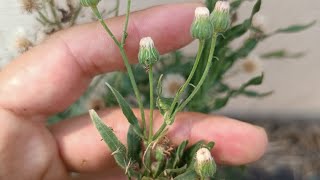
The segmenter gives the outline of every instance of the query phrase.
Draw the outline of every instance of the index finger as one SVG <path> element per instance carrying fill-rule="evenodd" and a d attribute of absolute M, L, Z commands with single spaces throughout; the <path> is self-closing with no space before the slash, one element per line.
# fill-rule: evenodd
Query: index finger
<path fill-rule="evenodd" d="M 33 49 L 20 57 L 11 64 L 0 73 L 0 107 L 25 116 L 30 115 L 44 117 L 62 111 L 78 98 L 85 90 L 93 76 L 100 73 L 118 70 L 124 66 L 118 49 L 109 36 L 107 36 L 101 25 L 97 23 L 93 23 L 72 28 L 54 35 L 45 43 Z M 189 34 L 189 30 L 194 14 L 194 10 L 198 4 L 180 4 L 159 6 L 135 13 L 131 15 L 128 30 L 128 37 L 126 43 L 126 51 L 133 64 L 137 58 L 138 48 L 140 38 L 146 36 L 151 36 L 154 40 L 157 47 L 162 54 L 184 46 L 192 40 Z M 119 17 L 107 21 L 107 23 L 118 39 L 121 39 L 124 17 Z"/>

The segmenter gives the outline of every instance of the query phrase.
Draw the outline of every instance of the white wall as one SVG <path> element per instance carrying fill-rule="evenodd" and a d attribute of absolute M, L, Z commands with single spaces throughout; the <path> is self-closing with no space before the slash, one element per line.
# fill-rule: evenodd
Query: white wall
<path fill-rule="evenodd" d="M 275 94 L 270 97 L 261 100 L 242 98 L 238 98 L 232 101 L 221 113 L 243 114 L 241 115 L 256 114 L 272 115 L 276 114 L 289 115 L 293 117 L 298 116 L 307 117 L 320 117 L 320 52 L 319 48 L 320 36 L 320 26 L 318 22 L 315 27 L 298 34 L 288 35 L 278 35 L 262 43 L 255 52 L 256 54 L 280 48 L 286 48 L 291 51 L 295 52 L 302 51 L 307 52 L 306 56 L 297 60 L 267 61 L 264 66 L 266 76 L 264 85 L 257 89 L 262 90 L 274 90 Z M 270 30 L 296 23 L 306 23 L 315 20 L 320 21 L 320 0 L 307 0 L 303 1 L 299 0 L 264 0 L 261 14 L 267 17 Z M 17 26 L 31 26 L 32 22 L 31 18 L 27 16 L 23 16 L 18 6 L 17 0 L 12 1 L 0 0 L 0 44 L 2 44 L 1 35 L 14 31 Z M 183 0 L 160 0 L 136 1 L 133 2 L 133 9 L 140 9 L 153 5 L 162 3 L 187 2 Z M 250 3 L 246 3 L 242 9 L 241 16 L 244 16 L 249 13 Z M 237 79 L 236 82 L 245 81 L 245 79 Z"/>

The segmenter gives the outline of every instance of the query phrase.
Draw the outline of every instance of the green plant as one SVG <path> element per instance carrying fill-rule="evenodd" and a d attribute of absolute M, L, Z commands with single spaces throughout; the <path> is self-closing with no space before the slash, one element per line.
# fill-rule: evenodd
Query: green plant
<path fill-rule="evenodd" d="M 128 149 L 119 141 L 111 129 L 107 125 L 103 124 L 100 118 L 94 110 L 90 110 L 91 117 L 95 125 L 105 142 L 113 152 L 115 159 L 119 166 L 125 170 L 125 174 L 130 178 L 145 179 L 172 179 L 199 178 L 203 179 L 213 177 L 216 170 L 216 165 L 209 151 L 213 147 L 213 143 L 206 144 L 200 143 L 196 145 L 194 150 L 187 153 L 185 150 L 188 143 L 186 140 L 176 148 L 168 143 L 163 143 L 169 127 L 174 123 L 176 114 L 185 108 L 203 85 L 211 67 L 217 39 L 219 35 L 227 30 L 230 24 L 229 3 L 226 1 L 218 1 L 214 11 L 211 15 L 208 9 L 204 7 L 198 7 L 195 12 L 195 18 L 191 30 L 193 37 L 199 39 L 199 46 L 197 58 L 186 82 L 182 85 L 173 99 L 165 99 L 161 96 L 162 82 L 161 75 L 159 78 L 157 88 L 158 95 L 157 100 L 158 107 L 163 116 L 163 122 L 160 128 L 154 134 L 153 129 L 153 112 L 155 103 L 154 100 L 153 67 L 159 60 L 159 54 L 155 46 L 151 37 L 146 37 L 141 39 L 140 44 L 139 61 L 144 67 L 149 76 L 150 104 L 149 128 L 146 124 L 143 104 L 141 98 L 132 69 L 129 63 L 128 57 L 125 52 L 124 47 L 127 35 L 127 31 L 130 14 L 130 7 L 131 1 L 127 0 L 127 10 L 122 39 L 118 41 L 102 17 L 97 7 L 99 1 L 91 0 L 80 1 L 83 6 L 90 7 L 99 20 L 107 33 L 113 40 L 119 49 L 128 73 L 130 81 L 137 99 L 142 121 L 140 126 L 138 119 L 134 114 L 130 106 L 119 92 L 108 84 L 107 85 L 115 97 L 130 125 L 128 133 Z M 190 84 L 199 64 L 207 39 L 210 43 L 209 56 L 202 60 L 205 62 L 205 69 L 199 81 L 194 87 L 186 99 L 181 98 L 182 94 Z M 188 157 L 187 162 L 182 163 L 184 155 Z M 169 149 L 173 149 L 172 154 Z"/>

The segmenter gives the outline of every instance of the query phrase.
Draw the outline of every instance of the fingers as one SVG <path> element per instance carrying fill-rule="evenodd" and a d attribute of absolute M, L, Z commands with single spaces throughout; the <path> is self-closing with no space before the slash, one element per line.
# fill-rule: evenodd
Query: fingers
<path fill-rule="evenodd" d="M 20 57 L 0 73 L 0 107 L 11 110 L 21 115 L 30 115 L 47 116 L 64 110 L 82 94 L 88 85 L 92 77 L 97 74 L 117 70 L 123 68 L 122 60 L 117 47 L 99 23 L 93 23 L 72 28 L 58 33 L 54 35 L 42 45 L 34 48 L 30 51 Z M 154 40 L 157 47 L 161 53 L 165 53 L 181 47 L 185 45 L 191 41 L 189 30 L 194 14 L 194 10 L 198 4 L 177 4 L 160 6 L 135 13 L 131 16 L 128 31 L 128 36 L 125 47 L 132 64 L 137 59 L 138 47 L 140 38 L 146 36 L 151 36 Z M 108 20 L 107 23 L 115 35 L 117 39 L 121 39 L 124 20 L 124 16 L 114 19 Z"/>
<path fill-rule="evenodd" d="M 177 117 L 176 121 L 170 129 L 169 136 L 173 143 L 177 144 L 183 140 L 189 140 L 191 145 L 199 140 L 214 141 L 216 144 L 212 152 L 216 161 L 219 163 L 235 165 L 240 165 L 255 161 L 261 157 L 265 150 L 267 143 L 267 137 L 265 131 L 261 128 L 256 127 L 249 124 L 222 117 L 213 116 L 196 113 L 180 113 Z M 79 172 L 91 172 L 104 170 L 106 168 L 114 165 L 114 161 L 110 151 L 102 140 L 98 132 L 92 124 L 88 116 L 82 116 L 61 123 L 51 128 L 57 141 L 62 158 L 69 169 Z M 111 110 L 110 109 L 99 113 L 105 123 L 113 129 L 119 139 L 124 143 L 126 142 L 126 134 L 129 124 L 125 119 L 121 111 L 117 109 Z M 155 113 L 156 128 L 160 126 L 162 119 L 160 113 Z"/>

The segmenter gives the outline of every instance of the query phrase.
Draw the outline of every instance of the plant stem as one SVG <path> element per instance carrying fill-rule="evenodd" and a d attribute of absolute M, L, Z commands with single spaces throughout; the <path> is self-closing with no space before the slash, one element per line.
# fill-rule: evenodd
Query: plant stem
<path fill-rule="evenodd" d="M 122 39 L 121 41 L 122 47 L 124 47 L 126 39 L 128 35 L 127 32 L 129 20 L 130 11 L 131 7 L 131 0 L 128 0 L 127 2 L 127 6 L 126 17 L 125 24 L 124 26 Z M 118 7 L 117 7 L 118 9 L 120 8 Z"/>
<path fill-rule="evenodd" d="M 169 111 L 170 117 L 172 113 L 177 102 L 180 98 L 185 89 L 187 88 L 189 84 L 192 79 L 197 68 L 200 61 L 201 57 L 204 47 L 205 42 L 204 40 L 200 40 L 199 45 L 197 56 L 195 62 L 191 71 L 186 81 L 183 85 L 179 90 L 172 103 Z"/>
<path fill-rule="evenodd" d="M 187 86 L 188 86 L 194 75 L 200 61 L 204 47 L 205 43 L 204 39 L 199 41 L 199 46 L 197 56 L 195 62 L 191 71 L 188 77 L 188 78 L 175 97 L 170 107 L 169 112 L 170 118 L 171 116 L 171 115 L 177 102 Z M 165 119 L 163 123 L 159 129 L 156 133 L 153 139 L 154 140 L 161 135 L 164 130 L 166 127 L 167 126 L 166 119 Z M 173 118 L 174 120 L 174 117 Z"/>
<path fill-rule="evenodd" d="M 153 69 L 152 65 L 150 65 L 149 70 L 149 77 L 150 93 L 150 111 L 149 128 L 149 139 L 148 143 L 151 143 L 153 135 L 153 115 L 154 105 L 154 101 L 153 84 Z"/>
<path fill-rule="evenodd" d="M 116 0 L 115 14 L 116 17 L 119 16 L 119 10 L 120 4 L 120 0 Z"/>
<path fill-rule="evenodd" d="M 176 115 L 176 113 L 184 109 L 185 107 L 191 100 L 201 87 L 205 80 L 209 72 L 212 62 L 212 60 L 214 53 L 216 42 L 217 37 L 217 33 L 214 33 L 212 39 L 210 50 L 209 57 L 207 60 L 207 64 L 203 74 L 199 82 L 187 99 L 177 108 L 173 115 Z"/>
<path fill-rule="evenodd" d="M 127 56 L 125 50 L 121 44 L 116 38 L 109 28 L 108 27 L 102 17 L 99 11 L 96 6 L 94 7 L 93 5 L 92 10 L 99 20 L 102 25 L 106 31 L 110 36 L 118 47 L 120 51 L 120 53 L 123 59 L 123 61 L 127 70 L 131 84 L 133 88 L 135 95 L 137 99 L 141 115 L 143 127 L 141 128 L 144 130 L 144 134 L 146 134 L 145 128 L 146 126 L 144 110 L 143 104 L 141 98 L 140 93 L 138 89 L 137 84 L 134 77 L 132 69 Z"/>

